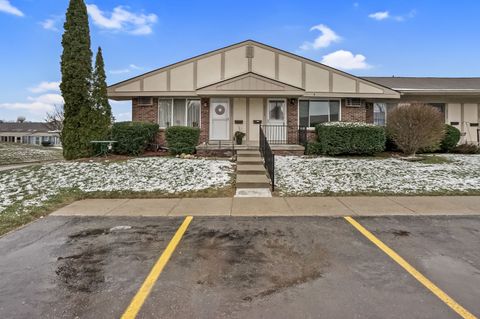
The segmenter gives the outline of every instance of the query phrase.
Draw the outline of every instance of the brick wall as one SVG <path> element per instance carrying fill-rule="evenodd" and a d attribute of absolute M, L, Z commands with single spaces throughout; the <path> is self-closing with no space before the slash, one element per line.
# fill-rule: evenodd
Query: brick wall
<path fill-rule="evenodd" d="M 210 108 L 210 102 L 209 98 L 201 98 L 201 120 L 200 137 L 199 142 L 200 144 L 206 142 L 208 142 L 209 138 L 209 128 L 210 120 L 209 116 Z"/>
<path fill-rule="evenodd" d="M 345 104 L 345 100 L 342 100 L 341 103 L 342 104 L 341 109 L 341 121 L 348 122 L 366 122 L 367 120 L 367 111 L 366 106 L 358 107 L 347 107 Z"/>
<path fill-rule="evenodd" d="M 132 102 L 132 121 L 158 123 L 158 100 L 157 98 L 153 98 L 153 104 L 148 106 L 141 106 L 137 105 L 137 99 L 133 97 Z"/>
<path fill-rule="evenodd" d="M 298 142 L 298 132 L 296 128 L 298 124 L 298 99 L 288 98 L 287 101 L 287 123 L 288 127 L 287 134 L 287 139 L 289 144 L 294 144 Z"/>

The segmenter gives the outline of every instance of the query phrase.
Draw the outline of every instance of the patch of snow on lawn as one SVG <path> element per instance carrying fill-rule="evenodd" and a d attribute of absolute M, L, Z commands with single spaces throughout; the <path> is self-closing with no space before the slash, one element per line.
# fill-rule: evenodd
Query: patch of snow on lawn
<path fill-rule="evenodd" d="M 214 160 L 200 159 L 192 160 L 172 158 L 142 158 L 119 162 L 107 163 L 85 162 L 62 162 L 43 165 L 38 168 L 29 168 L 13 170 L 0 173 L 0 212 L 14 204 L 19 203 L 24 207 L 31 205 L 38 205 L 58 194 L 61 190 L 74 188 L 85 192 L 108 191 L 159 191 L 167 193 L 174 193 L 194 191 L 224 187 L 230 183 L 232 170 L 232 164 L 224 160 Z"/>
<path fill-rule="evenodd" d="M 425 164 L 397 159 L 363 159 L 322 157 L 314 158 L 292 157 L 276 157 L 276 186 L 282 194 L 297 195 L 319 194 L 374 193 L 407 194 L 445 192 L 463 192 L 475 190 L 480 190 L 480 155 L 465 155 L 441 154 L 452 163 L 430 164 Z"/>
<path fill-rule="evenodd" d="M 6 143 L 0 143 L 0 164 L 9 164 L 24 163 L 42 161 L 48 161 L 63 160 L 62 150 L 56 148 L 22 144 Z"/>

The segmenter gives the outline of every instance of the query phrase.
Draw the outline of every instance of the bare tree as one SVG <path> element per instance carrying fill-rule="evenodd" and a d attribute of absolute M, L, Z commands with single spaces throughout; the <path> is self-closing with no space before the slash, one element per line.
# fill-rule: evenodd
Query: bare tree
<path fill-rule="evenodd" d="M 416 152 L 421 149 L 429 148 L 433 146 L 439 145 L 445 133 L 445 127 L 442 113 L 437 109 L 427 104 L 415 102 L 414 103 L 400 104 L 388 114 L 387 129 L 390 135 L 400 150 L 407 155 L 415 156 Z"/>
<path fill-rule="evenodd" d="M 52 131 L 57 131 L 60 135 L 63 129 L 64 115 L 64 110 L 63 105 L 55 105 L 53 111 L 51 112 L 47 112 L 45 120 L 46 122 L 47 127 Z"/>
<path fill-rule="evenodd" d="M 17 122 L 20 123 L 24 123 L 26 121 L 26 117 L 24 116 L 18 116 L 17 118 Z"/>

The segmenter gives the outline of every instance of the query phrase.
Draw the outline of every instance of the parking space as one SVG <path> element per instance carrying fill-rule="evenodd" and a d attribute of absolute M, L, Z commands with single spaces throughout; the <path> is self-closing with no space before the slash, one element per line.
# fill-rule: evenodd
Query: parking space
<path fill-rule="evenodd" d="M 454 311 L 341 217 L 217 217 L 194 218 L 139 311 L 137 318 L 419 318 L 460 318 Z M 0 239 L 0 312 L 4 318 L 120 318 L 184 219 L 173 217 L 48 217 Z M 397 216 L 393 217 L 363 217 L 356 220 L 477 317 L 480 312 L 480 217 Z"/>

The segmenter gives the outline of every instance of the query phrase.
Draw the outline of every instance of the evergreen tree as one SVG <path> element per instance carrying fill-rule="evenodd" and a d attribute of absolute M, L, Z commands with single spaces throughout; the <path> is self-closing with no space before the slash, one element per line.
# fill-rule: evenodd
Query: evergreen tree
<path fill-rule="evenodd" d="M 90 141 L 92 136 L 89 122 L 92 116 L 92 100 L 90 94 L 92 71 L 92 53 L 90 47 L 90 37 L 87 10 L 83 0 L 70 0 L 69 6 L 66 15 L 66 20 L 64 26 L 65 31 L 62 40 L 63 52 L 61 58 L 61 65 L 62 81 L 60 87 L 65 102 L 64 107 L 65 114 L 64 127 L 62 133 L 63 154 L 66 159 L 73 159 L 90 155 L 91 149 Z"/>
<path fill-rule="evenodd" d="M 91 122 L 94 124 L 94 133 L 98 139 L 105 139 L 108 137 L 110 128 L 112 123 L 112 113 L 107 94 L 107 90 L 106 77 L 104 67 L 104 63 L 101 46 L 99 47 L 96 56 L 95 63 L 95 67 L 93 72 L 92 95 L 94 106 L 95 115 Z"/>

